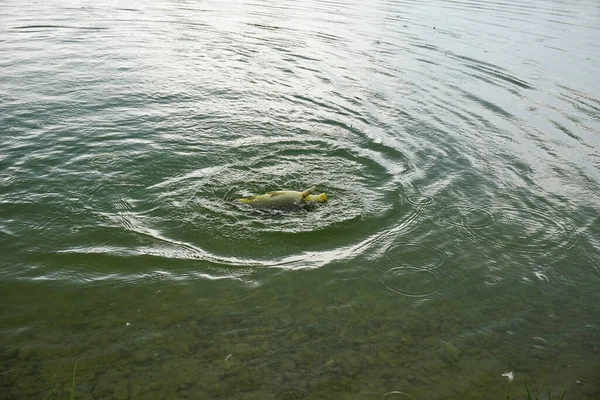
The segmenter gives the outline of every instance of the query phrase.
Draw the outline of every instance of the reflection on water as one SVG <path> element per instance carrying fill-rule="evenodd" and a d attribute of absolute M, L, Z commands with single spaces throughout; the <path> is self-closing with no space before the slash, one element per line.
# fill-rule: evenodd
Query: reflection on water
<path fill-rule="evenodd" d="M 598 356 L 600 232 L 599 111 L 600 6 L 591 0 L 569 5 L 549 0 L 499 2 L 487 1 L 378 1 L 374 3 L 317 1 L 168 2 L 153 0 L 128 9 L 109 2 L 2 3 L 0 17 L 0 243 L 2 247 L 0 321 L 0 390 L 8 398 L 41 398 L 53 388 L 66 398 L 76 362 L 78 395 L 85 399 L 166 398 L 358 398 L 363 399 L 500 398 L 506 395 L 506 371 L 514 371 L 513 395 L 524 395 L 524 380 L 535 386 L 550 381 L 553 389 L 580 400 L 600 397 Z M 234 206 L 232 199 L 279 189 L 302 190 L 313 186 L 329 195 L 329 203 L 308 212 L 261 213 Z"/>

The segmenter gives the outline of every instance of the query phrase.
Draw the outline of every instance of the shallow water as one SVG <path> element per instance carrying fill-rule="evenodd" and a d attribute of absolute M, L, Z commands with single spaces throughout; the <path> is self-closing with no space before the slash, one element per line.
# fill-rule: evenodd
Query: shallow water
<path fill-rule="evenodd" d="M 525 381 L 535 388 L 548 382 L 556 397 L 569 385 L 566 399 L 597 399 L 600 395 L 600 72 L 600 4 L 591 0 L 575 2 L 412 1 L 344 2 L 318 1 L 153 1 L 129 5 L 111 1 L 23 2 L 0 1 L 0 399 L 46 398 L 52 387 L 67 399 L 75 364 L 77 398 L 394 399 L 506 399 L 507 372 L 514 371 L 513 398 L 525 395 Z M 233 205 L 231 199 L 281 189 L 302 190 L 314 185 L 331 199 L 311 212 L 262 213 Z"/>

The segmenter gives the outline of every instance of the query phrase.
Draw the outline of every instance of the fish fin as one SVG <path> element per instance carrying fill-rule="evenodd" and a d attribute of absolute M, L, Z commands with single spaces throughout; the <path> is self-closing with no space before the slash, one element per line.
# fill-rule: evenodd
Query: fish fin
<path fill-rule="evenodd" d="M 302 196 L 303 200 L 305 198 L 313 192 L 316 188 L 317 187 L 312 187 L 302 192 Z"/>
<path fill-rule="evenodd" d="M 270 196 L 268 197 L 275 197 L 283 194 L 286 192 L 280 191 L 273 191 L 265 193 Z"/>
<path fill-rule="evenodd" d="M 256 196 L 252 196 L 240 198 L 239 198 L 235 200 L 243 203 L 250 204 L 260 199 L 261 196 L 254 195 Z"/>

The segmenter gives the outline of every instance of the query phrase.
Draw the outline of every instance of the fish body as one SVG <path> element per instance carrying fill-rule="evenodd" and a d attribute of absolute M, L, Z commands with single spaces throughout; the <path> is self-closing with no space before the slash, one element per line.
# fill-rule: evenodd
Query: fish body
<path fill-rule="evenodd" d="M 265 194 L 238 199 L 236 201 L 244 203 L 254 208 L 289 211 L 301 209 L 311 204 L 327 202 L 328 199 L 326 194 L 322 193 L 318 195 L 311 194 L 315 189 L 314 187 L 302 192 L 298 191 L 273 191 Z"/>

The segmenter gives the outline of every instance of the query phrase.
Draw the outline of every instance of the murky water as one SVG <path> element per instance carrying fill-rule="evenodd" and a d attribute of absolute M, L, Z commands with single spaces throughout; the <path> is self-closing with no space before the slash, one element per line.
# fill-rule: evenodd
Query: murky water
<path fill-rule="evenodd" d="M 507 373 L 513 370 L 512 398 L 524 398 L 525 386 L 549 385 L 557 398 L 568 385 L 567 399 L 598 399 L 600 392 L 600 6 L 596 1 L 312 1 L 151 1 L 127 4 L 113 1 L 0 2 L 0 399 L 46 399 L 53 387 L 59 398 L 68 398 L 75 364 L 78 399 L 298 399 L 506 399 Z M 302 190 L 314 185 L 331 200 L 311 211 L 263 213 L 234 205 L 231 199 L 281 189 Z"/>

